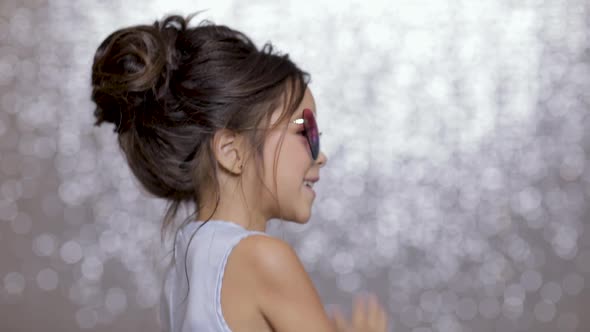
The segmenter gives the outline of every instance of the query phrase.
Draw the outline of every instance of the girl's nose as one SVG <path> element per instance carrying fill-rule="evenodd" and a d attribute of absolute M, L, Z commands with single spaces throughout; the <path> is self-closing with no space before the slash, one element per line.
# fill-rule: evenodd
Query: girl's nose
<path fill-rule="evenodd" d="M 320 167 L 324 167 L 327 162 L 328 159 L 326 155 L 322 152 L 320 152 L 320 153 L 316 162 L 316 163 L 320 165 Z"/>

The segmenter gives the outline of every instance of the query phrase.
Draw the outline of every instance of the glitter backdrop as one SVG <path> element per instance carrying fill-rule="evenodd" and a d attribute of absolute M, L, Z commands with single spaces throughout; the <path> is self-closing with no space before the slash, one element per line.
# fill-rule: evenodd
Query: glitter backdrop
<path fill-rule="evenodd" d="M 579 1 L 430 0 L 364 1 L 357 0 L 217 1 L 156 0 L 132 1 L 0 0 L 0 331 L 160 331 L 158 313 L 161 278 L 171 245 L 170 237 L 161 245 L 159 229 L 166 202 L 152 198 L 139 188 L 118 148 L 112 125 L 94 128 L 90 96 L 90 68 L 95 48 L 111 31 L 130 24 L 149 23 L 169 13 L 187 14 L 209 8 L 194 21 L 205 18 L 245 31 L 260 45 L 269 40 L 312 75 L 311 89 L 316 97 L 323 149 L 330 161 L 322 170 L 311 221 L 303 227 L 273 220 L 268 232 L 293 244 L 315 283 L 326 306 L 337 304 L 350 313 L 353 293 L 375 291 L 389 312 L 392 332 L 583 331 L 590 330 L 590 233 L 587 228 L 590 217 L 590 115 L 590 3 Z"/>

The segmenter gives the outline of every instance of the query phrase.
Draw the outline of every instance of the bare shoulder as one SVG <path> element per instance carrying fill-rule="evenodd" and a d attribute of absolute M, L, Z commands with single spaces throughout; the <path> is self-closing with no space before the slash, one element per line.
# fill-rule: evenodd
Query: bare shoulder
<path fill-rule="evenodd" d="M 272 273 L 284 273 L 286 268 L 291 271 L 304 268 L 293 248 L 286 242 L 280 239 L 274 237 L 262 235 L 252 235 L 242 240 L 239 246 L 240 255 L 247 259 L 253 269 L 258 270 L 261 274 L 260 276 L 272 277 Z"/>
<path fill-rule="evenodd" d="M 235 249 L 237 254 L 248 266 L 253 278 L 257 304 L 265 317 L 270 323 L 275 331 L 283 332 L 309 330 L 318 331 L 333 331 L 332 324 L 324 309 L 323 305 L 315 287 L 294 249 L 283 240 L 263 235 L 251 235 L 241 241 Z"/>
<path fill-rule="evenodd" d="M 234 250 L 233 255 L 238 256 L 244 265 L 257 277 L 254 278 L 267 287 L 280 287 L 284 281 L 289 278 L 299 279 L 299 282 L 309 281 L 311 283 L 302 263 L 293 248 L 286 242 L 280 239 L 274 237 L 262 235 L 251 235 L 240 241 Z"/>

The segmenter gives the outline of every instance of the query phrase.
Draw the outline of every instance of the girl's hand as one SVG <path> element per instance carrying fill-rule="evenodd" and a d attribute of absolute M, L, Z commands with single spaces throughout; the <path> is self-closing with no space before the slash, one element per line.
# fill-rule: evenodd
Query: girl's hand
<path fill-rule="evenodd" d="M 333 309 L 333 316 L 332 320 L 337 332 L 387 332 L 387 317 L 384 309 L 378 302 L 377 297 L 374 293 L 368 296 L 356 296 L 352 317 L 352 322 L 348 322 L 343 316 L 339 309 Z"/>

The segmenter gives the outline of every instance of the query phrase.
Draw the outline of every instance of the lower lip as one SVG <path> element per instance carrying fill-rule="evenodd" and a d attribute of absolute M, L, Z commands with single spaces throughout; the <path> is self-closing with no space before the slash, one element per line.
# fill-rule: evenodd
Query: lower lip
<path fill-rule="evenodd" d="M 311 192 L 314 196 L 314 198 L 316 194 L 314 190 L 306 185 L 304 185 L 305 188 Z"/>

